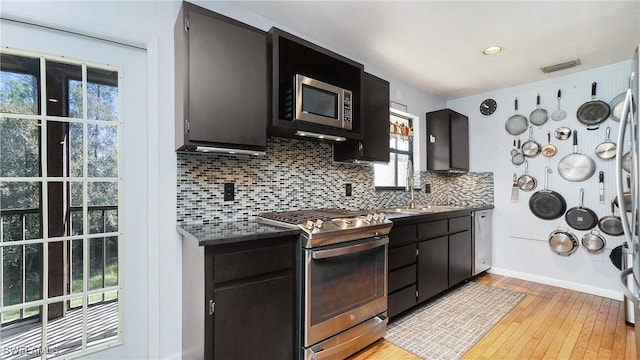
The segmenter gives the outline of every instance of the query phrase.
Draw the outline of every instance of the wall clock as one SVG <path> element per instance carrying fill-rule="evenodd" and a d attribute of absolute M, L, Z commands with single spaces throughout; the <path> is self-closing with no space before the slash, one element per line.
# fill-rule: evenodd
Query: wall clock
<path fill-rule="evenodd" d="M 491 98 L 489 98 L 484 100 L 480 103 L 479 110 L 480 114 L 484 116 L 489 116 L 493 114 L 496 111 L 497 107 L 497 101 Z"/>

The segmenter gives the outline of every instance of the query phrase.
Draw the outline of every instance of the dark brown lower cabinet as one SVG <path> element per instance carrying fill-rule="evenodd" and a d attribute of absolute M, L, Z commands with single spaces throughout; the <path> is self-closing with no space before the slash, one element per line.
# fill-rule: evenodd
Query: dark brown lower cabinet
<path fill-rule="evenodd" d="M 463 232 L 454 234 L 449 236 L 449 288 L 469 278 L 472 276 L 472 265 L 470 259 L 472 259 L 472 246 L 471 231 L 465 231 Z"/>
<path fill-rule="evenodd" d="M 458 213 L 452 214 L 440 214 L 435 216 L 425 217 L 406 218 L 400 221 L 395 221 L 390 234 L 388 261 L 389 270 L 388 285 L 388 314 L 391 318 L 439 294 L 457 284 L 471 278 L 472 257 L 471 246 L 471 220 L 470 213 Z"/>
<path fill-rule="evenodd" d="M 292 329 L 294 309 L 292 296 L 293 288 L 293 280 L 291 274 L 264 279 L 259 279 L 227 287 L 222 287 L 214 289 L 215 309 L 214 318 L 213 345 L 214 359 L 292 359 L 293 342 Z"/>
<path fill-rule="evenodd" d="M 448 288 L 448 236 L 444 236 L 424 241 L 418 243 L 419 254 L 418 257 L 418 289 L 419 291 L 418 302 L 424 301 L 440 293 Z"/>

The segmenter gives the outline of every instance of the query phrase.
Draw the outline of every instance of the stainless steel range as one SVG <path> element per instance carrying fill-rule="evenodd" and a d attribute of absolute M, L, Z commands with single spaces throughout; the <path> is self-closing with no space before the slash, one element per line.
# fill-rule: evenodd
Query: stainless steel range
<path fill-rule="evenodd" d="M 258 219 L 262 222 L 301 229 L 300 254 L 297 267 L 300 277 L 299 307 L 301 312 L 301 354 L 304 359 L 341 359 L 354 353 L 385 335 L 387 323 L 387 263 L 388 237 L 392 224 L 383 214 L 337 209 L 320 209 L 266 213 L 260 214 Z"/>

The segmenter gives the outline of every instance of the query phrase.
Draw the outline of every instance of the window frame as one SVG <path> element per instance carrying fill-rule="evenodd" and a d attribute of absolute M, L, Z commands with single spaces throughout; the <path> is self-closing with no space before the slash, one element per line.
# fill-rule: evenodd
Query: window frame
<path fill-rule="evenodd" d="M 64 353 L 63 357 L 78 357 L 123 344 L 124 337 L 123 322 L 124 305 L 123 286 L 124 243 L 122 215 L 124 210 L 123 193 L 124 142 L 122 72 L 120 67 L 64 57 L 8 48 L 1 48 L 0 52 L 4 54 L 39 59 L 40 67 L 40 76 L 37 91 L 38 114 L 29 115 L 0 112 L 0 118 L 39 121 L 39 156 L 40 172 L 38 176 L 24 177 L 0 176 L 0 183 L 12 182 L 40 184 L 40 238 L 5 242 L 0 239 L 0 248 L 11 246 L 42 245 L 41 254 L 41 277 L 40 300 L 27 301 L 24 297 L 20 303 L 0 307 L 2 313 L 18 310 L 22 311 L 36 306 L 40 307 L 38 323 L 41 324 L 38 349 L 27 349 L 43 358 L 58 355 L 55 349 L 49 349 L 48 325 L 52 322 L 48 318 L 48 305 L 60 303 L 65 304 L 82 297 L 81 346 L 71 351 Z M 80 66 L 82 70 L 82 118 L 74 118 L 66 116 L 52 116 L 47 114 L 47 61 Z M 49 176 L 48 172 L 47 123 L 52 122 L 79 123 L 83 126 L 82 143 L 82 176 L 72 176 L 66 173 L 61 176 Z M 62 236 L 49 237 L 48 202 L 49 193 L 48 184 L 62 182 L 64 187 L 68 187 L 72 183 L 82 183 L 83 232 L 80 236 L 67 233 Z M 81 292 L 74 292 L 70 289 L 64 289 L 64 295 L 49 297 L 49 243 L 70 243 L 77 240 L 83 241 L 83 288 Z M 116 128 L 117 138 L 116 176 L 106 177 L 91 177 L 86 169 L 89 161 L 87 131 L 89 125 L 107 125 Z M 87 118 L 88 78 L 87 73 L 89 69 L 105 70 L 117 73 L 117 116 L 115 120 L 92 120 Z M 116 237 L 117 247 L 117 284 L 89 291 L 89 262 L 90 242 L 94 239 L 102 238 L 103 243 L 112 237 Z M 88 189 L 92 183 L 114 183 L 117 189 L 117 209 L 118 219 L 116 231 L 90 232 L 89 199 Z M 87 323 L 89 303 L 92 296 L 101 294 L 103 298 L 113 292 L 117 293 L 117 328 L 115 336 L 95 342 L 88 341 L 90 328 Z M 0 296 L 2 296 L 2 279 L 0 277 Z M 100 85 L 113 85 L 100 82 L 96 83 Z M 0 268 L 3 259 L 0 255 Z"/>
<path fill-rule="evenodd" d="M 375 191 L 405 191 L 406 186 L 400 184 L 398 176 L 399 172 L 397 157 L 399 155 L 407 155 L 412 163 L 414 163 L 414 174 L 416 167 L 414 161 L 414 144 L 416 124 L 419 120 L 418 116 L 390 107 L 389 109 L 390 117 L 393 116 L 407 119 L 411 128 L 414 129 L 413 136 L 409 137 L 409 150 L 401 150 L 395 149 L 390 146 L 390 159 L 394 159 L 394 180 L 395 186 L 375 186 Z M 375 165 L 374 167 L 374 185 L 375 183 Z"/>

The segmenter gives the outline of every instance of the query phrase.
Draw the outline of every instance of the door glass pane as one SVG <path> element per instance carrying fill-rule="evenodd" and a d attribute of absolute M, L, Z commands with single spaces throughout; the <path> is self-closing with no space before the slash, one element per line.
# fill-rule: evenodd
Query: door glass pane
<path fill-rule="evenodd" d="M 42 270 L 43 262 L 42 253 L 43 245 L 41 244 L 30 244 L 25 246 L 25 302 L 28 302 L 42 299 Z M 31 316 L 39 313 L 39 307 L 27 309 L 25 317 Z"/>
<path fill-rule="evenodd" d="M 3 306 L 13 305 L 23 303 L 23 292 L 24 280 L 22 276 L 24 253 L 24 247 L 20 245 L 15 246 L 10 246 L 2 247 L 2 260 L 3 302 Z M 14 311 L 10 311 L 3 314 L 4 321 L 9 321 L 20 318 L 20 310 L 16 310 Z"/>
<path fill-rule="evenodd" d="M 106 238 L 105 251 L 105 285 L 106 287 L 118 285 L 118 237 L 115 236 Z"/>
<path fill-rule="evenodd" d="M 40 104 L 39 97 L 40 59 L 6 54 L 0 54 L 0 112 L 19 114 L 24 114 L 35 115 L 40 114 L 39 108 Z"/>
<path fill-rule="evenodd" d="M 117 127 L 109 125 L 99 125 L 89 124 L 88 127 L 88 177 L 118 177 L 118 171 L 117 164 L 118 158 L 118 136 Z"/>
<path fill-rule="evenodd" d="M 69 172 L 71 177 L 79 177 L 83 176 L 83 125 L 79 123 L 69 123 L 68 145 L 69 167 Z"/>
<path fill-rule="evenodd" d="M 83 209 L 83 183 L 79 182 L 70 182 L 69 187 L 70 185 L 70 224 L 69 235 L 73 236 L 76 235 L 80 235 L 84 234 L 84 230 L 83 226 L 84 222 Z"/>
<path fill-rule="evenodd" d="M 87 315 L 87 347 L 98 346 L 102 344 L 107 340 L 112 340 L 116 338 L 118 334 L 118 311 L 119 305 L 117 292 L 113 291 L 102 294 L 94 295 L 109 301 L 104 303 L 94 305 L 88 308 Z"/>
<path fill-rule="evenodd" d="M 83 299 L 80 297 L 69 300 L 72 303 L 78 304 L 78 308 L 69 310 L 62 316 L 50 319 L 47 325 L 47 358 L 62 358 L 66 355 L 81 348 L 82 344 L 83 328 L 82 307 Z M 51 304 L 54 306 L 61 308 L 65 306 L 64 302 Z"/>
<path fill-rule="evenodd" d="M 104 287 L 104 260 L 105 238 L 94 238 L 89 240 L 89 290 L 99 289 Z M 89 297 L 89 303 L 103 300 L 100 298 L 97 299 Z"/>
<path fill-rule="evenodd" d="M 20 182 L 0 182 L 0 220 L 2 223 L 2 227 L 0 227 L 1 241 L 14 241 L 41 238 L 40 199 L 40 183 Z"/>
<path fill-rule="evenodd" d="M 82 66 L 80 65 L 61 63 L 53 61 L 47 61 L 46 65 L 47 99 L 47 115 L 52 116 L 82 118 L 82 87 L 70 86 L 70 78 L 77 81 L 82 79 Z M 80 108 L 80 116 L 77 116 L 77 108 Z M 74 104 L 73 113 L 72 112 L 72 103 Z"/>
<path fill-rule="evenodd" d="M 93 120 L 97 120 L 116 121 L 118 117 L 118 72 L 106 70 L 91 68 L 87 68 L 87 75 L 88 80 L 87 89 L 88 114 L 87 118 Z"/>
<path fill-rule="evenodd" d="M 0 177 L 35 177 L 40 176 L 40 121 L 31 119 L 0 118 Z"/>
<path fill-rule="evenodd" d="M 69 274 L 71 282 L 71 293 L 79 293 L 83 291 L 83 240 L 72 240 L 71 242 L 69 258 L 71 263 L 69 268 L 70 274 Z M 75 303 L 72 301 L 70 306 L 77 306 L 82 304 L 80 303 Z"/>
<path fill-rule="evenodd" d="M 90 213 L 89 216 L 91 220 L 90 225 L 90 233 L 105 233 L 107 224 L 110 229 L 117 229 L 117 216 L 118 194 L 118 186 L 117 182 L 92 182 L 88 184 L 88 204 Z"/>
<path fill-rule="evenodd" d="M 10 326 L 4 326 L 0 327 L 0 339 L 2 339 L 2 359 L 31 359 L 40 358 L 40 354 L 42 334 L 42 321 L 38 319 L 23 322 L 20 327 Z M 2 322 L 5 323 L 6 313 L 2 312 Z"/>

